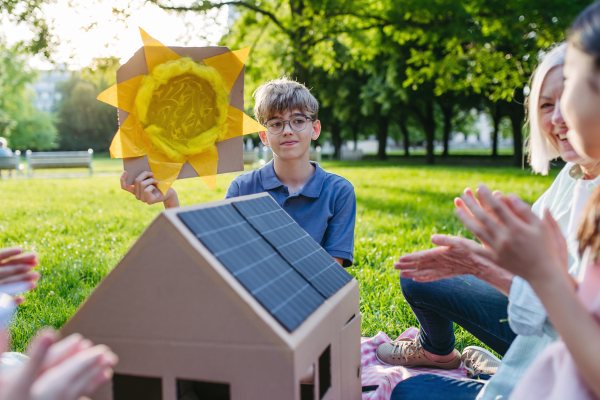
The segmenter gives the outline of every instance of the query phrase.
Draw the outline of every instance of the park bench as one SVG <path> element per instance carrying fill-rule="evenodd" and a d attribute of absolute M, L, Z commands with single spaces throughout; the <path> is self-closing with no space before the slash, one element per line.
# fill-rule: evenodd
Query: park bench
<path fill-rule="evenodd" d="M 310 161 L 314 161 L 318 163 L 321 163 L 322 155 L 320 146 L 315 149 L 311 149 L 309 157 Z M 263 158 L 266 164 L 267 163 L 273 158 L 273 153 L 269 146 L 268 148 L 267 146 L 263 148 Z"/>
<path fill-rule="evenodd" d="M 42 168 L 46 169 L 55 168 L 89 168 L 90 176 L 93 172 L 92 166 L 93 150 L 89 149 L 88 151 L 76 151 L 54 152 L 31 152 L 29 149 L 26 153 L 27 167 L 28 175 L 31 176 L 34 174 L 34 170 Z"/>
<path fill-rule="evenodd" d="M 363 156 L 363 154 L 361 150 L 351 150 L 344 147 L 342 147 L 341 150 L 340 159 L 344 161 L 358 161 L 362 160 Z"/>
<path fill-rule="evenodd" d="M 259 149 L 255 147 L 253 151 L 244 151 L 243 154 L 243 160 L 244 164 L 251 164 L 249 165 L 254 166 L 258 165 L 259 161 Z"/>
<path fill-rule="evenodd" d="M 9 156 L 0 156 L 0 176 L 2 170 L 8 170 L 9 176 L 12 174 L 12 170 L 15 170 L 15 175 L 19 174 L 20 168 L 20 151 L 16 150 L 13 155 Z"/>

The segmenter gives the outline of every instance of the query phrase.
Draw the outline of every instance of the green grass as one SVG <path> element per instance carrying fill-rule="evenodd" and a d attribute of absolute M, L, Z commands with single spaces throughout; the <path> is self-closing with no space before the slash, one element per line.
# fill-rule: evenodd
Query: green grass
<path fill-rule="evenodd" d="M 61 327 L 100 281 L 119 261 L 163 206 L 147 206 L 120 189 L 117 175 L 64 179 L 0 180 L 0 247 L 22 246 L 39 254 L 41 278 L 38 289 L 27 294 L 25 304 L 19 308 L 12 330 L 14 350 L 21 351 L 35 332 L 43 326 Z M 355 241 L 355 266 L 349 270 L 361 284 L 362 335 L 371 336 L 382 330 L 393 338 L 410 326 L 417 326 L 417 322 L 401 294 L 397 272 L 393 270 L 393 262 L 402 254 L 430 247 L 429 236 L 436 232 L 465 235 L 465 230 L 453 215 L 453 199 L 466 187 L 485 182 L 495 189 L 515 192 L 531 203 L 548 188 L 556 172 L 549 177 L 532 176 L 529 172 L 511 168 L 431 167 L 395 165 L 389 162 L 351 163 L 323 162 L 325 168 L 350 180 L 355 187 L 358 205 Z M 222 199 L 234 174 L 219 176 L 216 191 L 209 191 L 199 179 L 182 180 L 175 183 L 182 205 Z M 459 348 L 478 342 L 470 335 L 457 327 L 457 344 Z M 99 158 L 107 170 L 120 171 L 122 161 Z"/>

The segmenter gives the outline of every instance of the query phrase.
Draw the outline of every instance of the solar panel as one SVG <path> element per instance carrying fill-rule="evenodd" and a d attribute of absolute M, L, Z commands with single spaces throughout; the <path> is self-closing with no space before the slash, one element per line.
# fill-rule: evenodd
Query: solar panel
<path fill-rule="evenodd" d="M 293 331 L 324 302 L 324 297 L 297 272 L 231 205 L 214 207 L 181 213 L 177 214 L 182 221 L 204 245 L 261 305 L 289 331 Z"/>
<path fill-rule="evenodd" d="M 276 249 L 278 253 L 320 293 L 327 299 L 354 278 L 342 267 L 291 218 L 269 195 L 249 200 L 240 201 L 232 203 L 242 216 Z"/>

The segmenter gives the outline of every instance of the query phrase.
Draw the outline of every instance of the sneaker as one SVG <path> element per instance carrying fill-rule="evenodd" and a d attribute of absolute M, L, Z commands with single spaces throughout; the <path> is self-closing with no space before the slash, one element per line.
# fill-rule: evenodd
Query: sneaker
<path fill-rule="evenodd" d="M 481 374 L 490 375 L 490 376 L 497 372 L 500 364 L 501 360 L 486 349 L 476 346 L 469 346 L 464 349 L 461 358 L 461 360 L 467 371 L 467 377 L 472 378 Z"/>
<path fill-rule="evenodd" d="M 448 362 L 437 362 L 427 358 L 418 338 L 413 339 L 405 338 L 379 345 L 376 352 L 377 358 L 381 363 L 394 366 L 415 367 L 424 367 L 446 369 L 456 369 L 460 367 L 461 361 L 459 354 L 455 349 L 456 355 L 454 359 Z"/>

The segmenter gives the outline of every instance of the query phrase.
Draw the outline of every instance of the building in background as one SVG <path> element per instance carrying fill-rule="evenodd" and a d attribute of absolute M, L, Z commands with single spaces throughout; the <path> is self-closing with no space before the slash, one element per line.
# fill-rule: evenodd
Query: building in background
<path fill-rule="evenodd" d="M 61 95 L 57 89 L 57 84 L 68 80 L 71 76 L 71 71 L 66 70 L 66 66 L 64 63 L 59 65 L 56 70 L 38 71 L 39 76 L 38 80 L 33 84 L 33 88 L 37 96 L 34 100 L 34 106 L 39 110 L 49 112 L 53 111 L 56 105 L 61 100 Z"/>

